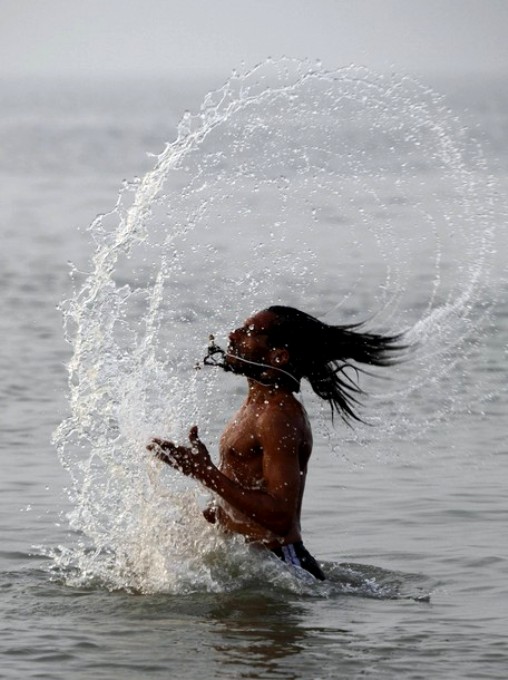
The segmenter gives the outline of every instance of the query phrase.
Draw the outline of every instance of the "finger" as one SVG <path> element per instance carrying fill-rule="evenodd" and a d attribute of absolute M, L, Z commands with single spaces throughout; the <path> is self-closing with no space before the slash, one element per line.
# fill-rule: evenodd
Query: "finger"
<path fill-rule="evenodd" d="M 149 445 L 145 448 L 151 453 L 153 453 L 156 455 L 163 452 L 163 450 L 159 445 L 153 444 L 155 445 Z"/>
<path fill-rule="evenodd" d="M 169 465 L 170 465 L 170 458 L 165 454 L 159 451 L 160 452 L 157 452 L 155 456 L 156 458 L 157 459 Z"/>
<path fill-rule="evenodd" d="M 198 426 L 193 426 L 189 433 L 189 440 L 191 444 L 191 450 L 194 454 L 198 452 L 204 448 L 203 444 L 199 438 L 198 431 Z"/>

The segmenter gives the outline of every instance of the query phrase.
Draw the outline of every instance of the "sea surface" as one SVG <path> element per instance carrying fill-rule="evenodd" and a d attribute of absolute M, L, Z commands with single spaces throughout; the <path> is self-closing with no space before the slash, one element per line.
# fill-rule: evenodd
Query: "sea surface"
<path fill-rule="evenodd" d="M 283 203 L 300 200 L 298 215 L 308 207 L 316 221 L 295 226 L 298 216 L 286 207 L 278 238 L 267 225 L 278 205 L 269 184 L 249 185 L 262 162 L 242 136 L 243 113 L 226 130 L 224 111 L 210 101 L 202 124 L 221 134 L 183 155 L 183 177 L 167 174 L 163 200 L 148 191 L 165 171 L 160 157 L 186 110 L 197 111 L 211 84 L 196 82 L 1 82 L 0 87 L 0 340 L 0 534 L 0 678 L 21 678 L 244 678 L 505 679 L 508 675 L 507 601 L 508 540 L 506 483 L 508 472 L 506 363 L 508 346 L 506 199 L 508 184 L 508 94 L 497 80 L 432 82 L 443 97 L 438 114 L 454 122 L 447 134 L 464 155 L 448 167 L 424 148 L 410 156 L 411 176 L 401 187 L 393 146 L 378 146 L 356 129 L 339 142 L 348 159 L 358 146 L 369 159 L 331 168 L 317 190 L 287 175 L 295 189 L 276 189 Z M 202 426 L 202 435 L 214 453 L 220 429 L 243 394 L 240 379 L 194 370 L 190 359 L 203 357 L 209 332 L 222 336 L 235 318 L 239 322 L 272 292 L 275 300 L 299 304 L 338 323 L 370 317 L 385 328 L 409 328 L 419 347 L 392 384 L 372 382 L 364 406 L 374 423 L 354 431 L 337 420 L 333 426 L 309 392 L 303 394 L 317 432 L 303 510 L 304 540 L 329 577 L 324 584 L 313 584 L 241 544 L 215 535 L 200 517 L 201 492 L 147 460 L 143 444 L 151 435 L 183 436 L 195 418 Z M 131 253 L 109 261 L 122 210 L 113 213 L 113 227 L 95 218 L 114 209 L 122 186 L 132 193 L 141 186 L 163 233 L 189 218 L 196 232 L 182 230 L 154 273 L 163 271 L 165 288 L 158 298 L 126 293 L 132 307 L 123 307 L 122 286 L 155 287 L 160 279 L 149 269 L 159 252 L 156 238 L 146 254 L 136 233 L 127 232 Z M 323 128 L 274 116 L 274 130 L 294 126 L 325 165 L 332 141 L 316 141 Z M 216 151 L 241 141 L 244 166 L 215 186 L 215 173 L 228 164 Z M 267 124 L 273 161 L 290 147 Z M 408 89 L 394 130 L 412 127 Z M 211 202 L 186 204 L 211 187 L 226 208 L 210 208 Z M 393 160 L 374 189 L 374 156 Z M 383 101 L 401 107 L 399 89 L 386 86 Z M 269 255 L 282 243 L 289 244 L 275 264 Z M 236 231 L 235 215 L 246 217 L 244 231 Z M 258 227 L 269 235 L 260 247 L 256 241 Z M 384 392 L 377 421 L 375 391 Z M 346 225 L 334 241 L 329 226 Z M 363 102 L 356 89 L 349 89 L 351 102 Z M 471 204 L 455 224 L 454 217 L 467 201 Z M 159 175 L 142 180 L 159 163 Z M 212 237 L 199 234 L 213 222 Z M 243 248 L 254 232 L 253 251 Z M 163 338 L 166 354 L 152 338 Z M 379 82 L 364 72 L 364 82 Z M 481 148 L 482 162 L 471 154 Z"/>

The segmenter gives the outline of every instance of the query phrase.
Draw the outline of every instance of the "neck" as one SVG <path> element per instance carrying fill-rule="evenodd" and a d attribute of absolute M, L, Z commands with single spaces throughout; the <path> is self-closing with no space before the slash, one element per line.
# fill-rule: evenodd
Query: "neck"
<path fill-rule="evenodd" d="M 264 378 L 257 379 L 249 377 L 247 378 L 248 388 L 248 400 L 266 399 L 273 396 L 285 396 L 292 395 L 294 391 L 288 386 L 276 381 L 269 381 L 268 377 L 265 382 Z"/>

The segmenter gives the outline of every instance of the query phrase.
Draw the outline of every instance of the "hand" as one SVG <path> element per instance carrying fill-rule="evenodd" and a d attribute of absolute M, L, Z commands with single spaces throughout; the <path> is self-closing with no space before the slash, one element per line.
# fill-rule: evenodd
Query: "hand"
<path fill-rule="evenodd" d="M 177 446 L 172 442 L 154 437 L 147 446 L 147 450 L 155 452 L 157 458 L 186 475 L 202 480 L 206 474 L 213 466 L 211 459 L 206 447 L 199 438 L 197 426 L 193 426 L 189 433 L 190 447 Z"/>

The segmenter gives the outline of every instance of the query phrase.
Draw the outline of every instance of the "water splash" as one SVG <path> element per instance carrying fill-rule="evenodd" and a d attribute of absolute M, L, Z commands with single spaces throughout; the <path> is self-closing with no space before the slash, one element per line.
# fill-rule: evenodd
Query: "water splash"
<path fill-rule="evenodd" d="M 236 73 L 221 89 L 207 95 L 198 114 L 185 113 L 176 140 L 159 155 L 153 170 L 134 183 L 125 183 L 113 212 L 99 216 L 89 228 L 96 247 L 90 273 L 82 278 L 75 272 L 76 294 L 63 305 L 66 337 L 75 350 L 69 366 L 70 414 L 55 434 L 59 454 L 72 479 L 70 525 L 79 537 L 76 546 L 59 551 L 57 562 L 67 570 L 74 564 L 78 580 L 93 575 L 109 586 L 142 591 L 228 588 L 225 573 L 236 574 L 245 548 L 240 542 L 226 543 L 200 518 L 198 498 L 183 479 L 164 471 L 164 484 L 159 481 L 160 470 L 144 451 L 147 440 L 154 435 L 184 438 L 189 425 L 198 421 L 203 439 L 214 442 L 225 417 L 233 407 L 231 390 L 225 388 L 223 376 L 192 370 L 212 331 L 219 338 L 251 312 L 273 304 L 294 304 L 331 322 L 346 323 L 370 318 L 373 328 L 394 331 L 408 329 L 408 337 L 421 345 L 408 367 L 401 367 L 386 390 L 374 384 L 376 429 L 367 434 L 377 439 L 419 432 L 431 422 L 466 407 L 473 397 L 454 376 L 464 374 L 456 362 L 475 353 L 491 306 L 488 276 L 493 247 L 494 192 L 478 150 L 469 143 L 466 130 L 449 114 L 441 98 L 409 78 L 377 75 L 356 66 L 329 72 L 319 65 L 285 59 L 266 62 L 245 73 Z M 206 565 L 221 553 L 222 576 Z M 305 393 L 306 404 L 313 414 L 320 407 Z M 360 443 L 367 433 L 360 426 L 353 436 Z M 232 558 L 232 571 L 223 565 Z"/>

